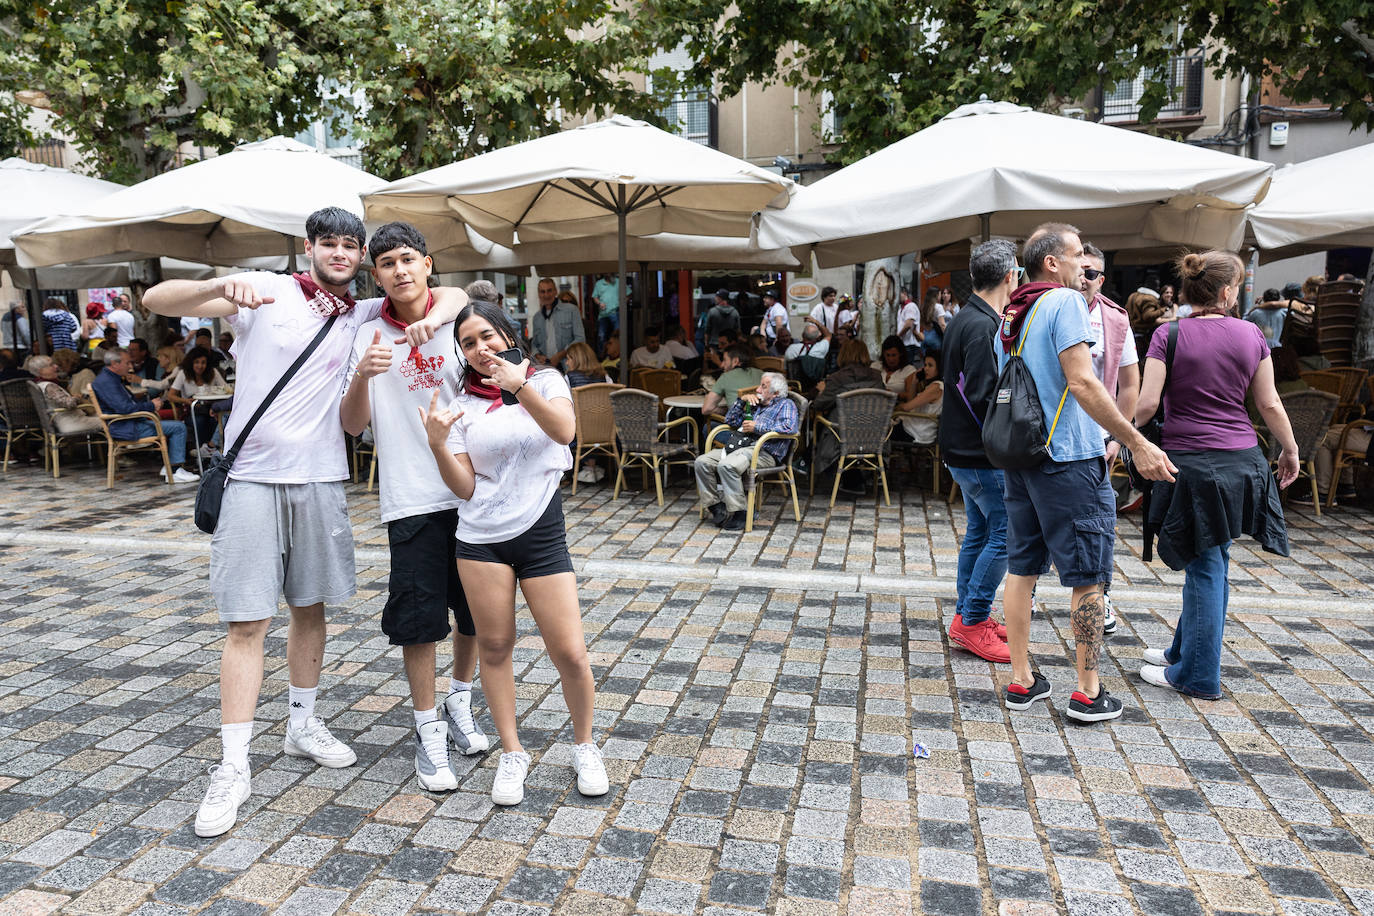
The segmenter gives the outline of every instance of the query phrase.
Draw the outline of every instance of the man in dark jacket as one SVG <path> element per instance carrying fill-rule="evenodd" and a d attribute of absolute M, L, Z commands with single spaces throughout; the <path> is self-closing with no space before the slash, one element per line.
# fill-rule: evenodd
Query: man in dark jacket
<path fill-rule="evenodd" d="M 991 402 L 999 374 L 994 346 L 1002 313 L 1019 279 L 1015 247 L 1010 241 L 998 239 L 982 243 L 972 251 L 970 265 L 974 291 L 946 329 L 944 340 L 944 390 L 939 433 L 940 450 L 951 476 L 963 491 L 967 522 L 958 560 L 956 612 L 949 626 L 949 640 L 994 663 L 1010 662 L 1005 627 L 991 618 L 991 603 L 1007 569 L 1006 533 L 1007 515 L 1003 500 L 1003 471 L 994 468 L 984 452 L 981 426 Z"/>

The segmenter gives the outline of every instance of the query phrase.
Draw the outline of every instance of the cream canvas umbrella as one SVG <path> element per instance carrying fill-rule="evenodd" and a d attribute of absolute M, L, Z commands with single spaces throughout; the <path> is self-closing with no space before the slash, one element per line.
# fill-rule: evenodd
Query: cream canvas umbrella
<path fill-rule="evenodd" d="M 81 260 L 131 260 L 169 256 L 206 264 L 234 266 L 253 258 L 299 252 L 308 214 L 331 204 L 361 215 L 359 195 L 382 187 L 384 181 L 283 136 L 237 147 L 233 152 L 173 170 L 100 198 L 73 215 L 52 217 L 15 234 L 20 265 L 38 267 Z"/>
<path fill-rule="evenodd" d="M 789 249 L 764 250 L 751 247 L 747 238 L 685 235 L 662 233 L 643 237 L 628 237 L 626 241 L 626 263 L 653 270 L 708 270 L 732 268 L 774 272 L 800 270 L 801 264 Z M 614 273 L 618 268 L 618 241 L 617 237 L 597 236 L 591 238 L 525 243 L 512 247 L 493 244 L 488 254 L 467 251 L 460 257 L 451 252 L 435 259 L 441 271 L 466 270 L 518 271 L 533 266 L 545 274 Z"/>
<path fill-rule="evenodd" d="M 396 181 L 363 198 L 368 221 L 406 220 L 421 229 L 436 256 L 461 243 L 468 226 L 484 237 L 518 251 L 522 244 L 602 237 L 617 241 L 618 295 L 623 308 L 628 237 L 667 234 L 747 237 L 753 211 L 787 206 L 794 186 L 789 180 L 728 155 L 623 116 L 614 117 L 508 147 Z"/>
<path fill-rule="evenodd" d="M 1275 173 L 1270 191 L 1263 201 L 1248 214 L 1250 230 L 1264 262 L 1336 247 L 1374 247 L 1374 142 L 1340 152 L 1280 168 Z"/>
<path fill-rule="evenodd" d="M 755 239 L 760 248 L 814 249 L 821 267 L 855 263 L 993 235 L 1023 239 L 1036 224 L 1051 220 L 1073 222 L 1086 238 L 1106 250 L 1178 244 L 1199 247 L 1237 247 L 1242 240 L 1246 207 L 1265 196 L 1272 167 L 1268 164 L 1105 125 L 1041 113 L 1008 103 L 982 101 L 956 109 L 940 121 L 803 189 L 788 208 L 759 214 Z"/>

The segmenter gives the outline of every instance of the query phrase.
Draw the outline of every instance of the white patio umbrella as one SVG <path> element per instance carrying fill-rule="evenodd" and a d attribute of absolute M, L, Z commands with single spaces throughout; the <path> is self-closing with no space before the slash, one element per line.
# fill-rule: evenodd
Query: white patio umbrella
<path fill-rule="evenodd" d="M 624 303 L 627 237 L 671 234 L 747 237 L 753 211 L 786 206 L 795 186 L 787 179 L 720 152 L 620 115 L 608 119 L 505 148 L 402 179 L 364 197 L 365 218 L 375 222 L 397 219 L 413 222 L 424 234 L 434 253 L 440 255 L 463 241 L 463 223 L 487 238 L 518 251 L 522 244 L 604 236 L 616 240 L 620 306 Z"/>
<path fill-rule="evenodd" d="M 757 221 L 756 243 L 761 247 L 813 248 L 822 267 L 855 263 L 992 235 L 1022 238 L 1041 221 L 1063 220 L 1081 227 L 1084 238 L 1107 250 L 1178 244 L 1202 247 L 1237 247 L 1243 238 L 1244 207 L 1264 197 L 1272 167 L 1264 163 L 1105 125 L 1036 112 L 1010 103 L 983 101 L 958 108 L 939 122 L 801 190 L 787 209 L 762 212 Z"/>
<path fill-rule="evenodd" d="M 655 270 L 707 270 L 737 268 L 755 271 L 798 271 L 802 265 L 789 249 L 764 250 L 751 247 L 747 238 L 738 238 L 662 233 L 643 237 L 627 237 L 626 262 Z M 512 247 L 494 244 L 486 255 L 471 251 L 438 256 L 436 260 L 440 270 L 488 270 L 510 272 L 534 266 L 546 274 L 578 274 L 612 272 L 618 270 L 619 240 L 612 235 L 547 242 L 528 242 Z"/>
<path fill-rule="evenodd" d="M 1248 214 L 1250 230 L 1264 262 L 1336 247 L 1374 247 L 1374 142 L 1340 152 L 1283 167 L 1275 171 L 1270 191 L 1263 201 Z"/>
<path fill-rule="evenodd" d="M 298 252 L 309 213 L 332 204 L 362 215 L 358 196 L 383 186 L 383 180 L 318 152 L 290 138 L 277 137 L 237 147 L 233 152 L 175 169 L 92 202 L 75 215 L 52 217 L 15 234 L 20 265 L 37 267 L 83 260 L 136 260 L 167 255 L 205 264 L 233 266 L 252 258 Z"/>

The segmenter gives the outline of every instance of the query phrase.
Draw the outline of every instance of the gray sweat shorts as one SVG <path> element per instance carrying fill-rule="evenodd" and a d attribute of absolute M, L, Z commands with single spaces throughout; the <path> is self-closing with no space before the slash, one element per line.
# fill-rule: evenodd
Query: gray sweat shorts
<path fill-rule="evenodd" d="M 353 534 L 347 512 L 343 482 L 318 482 L 298 484 L 270 484 L 231 479 L 224 493 L 219 520 L 211 541 L 210 586 L 222 622 L 259 621 L 275 616 L 282 596 L 291 607 L 305 607 L 317 603 L 338 604 L 356 593 Z"/>

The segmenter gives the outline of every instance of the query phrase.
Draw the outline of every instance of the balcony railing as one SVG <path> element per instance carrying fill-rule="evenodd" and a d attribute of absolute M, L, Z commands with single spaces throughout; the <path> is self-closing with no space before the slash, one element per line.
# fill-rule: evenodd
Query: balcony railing
<path fill-rule="evenodd" d="M 30 162 L 57 168 L 66 168 L 66 141 L 59 139 L 49 139 L 41 141 L 34 146 L 24 149 L 22 155 L 24 159 Z"/>
<path fill-rule="evenodd" d="M 1171 98 L 1156 114 L 1155 119 L 1190 117 L 1199 114 L 1202 108 L 1205 65 L 1203 52 L 1175 56 L 1171 60 L 1164 75 Z M 1146 80 L 1151 74 L 1143 73 L 1135 79 L 1122 82 L 1103 92 L 1102 101 L 1101 120 L 1108 123 L 1138 121 L 1140 114 L 1140 99 L 1144 93 Z"/>
<path fill-rule="evenodd" d="M 667 103 L 659 112 L 669 124 L 669 130 L 684 138 L 715 149 L 719 143 L 717 102 L 706 94 L 678 97 Z"/>

